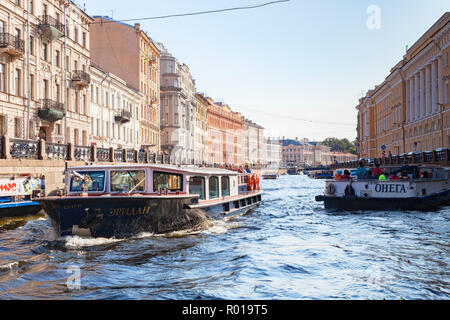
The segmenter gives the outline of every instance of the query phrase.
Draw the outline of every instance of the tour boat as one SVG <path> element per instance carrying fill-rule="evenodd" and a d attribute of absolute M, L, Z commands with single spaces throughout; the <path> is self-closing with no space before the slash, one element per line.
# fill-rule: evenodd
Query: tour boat
<path fill-rule="evenodd" d="M 409 169 L 409 177 L 405 180 L 397 180 L 379 181 L 378 179 L 342 180 L 327 180 L 324 195 L 316 196 L 316 201 L 323 202 L 326 209 L 350 210 L 353 211 L 363 210 L 390 211 L 394 210 L 413 211 L 428 211 L 435 210 L 442 206 L 450 205 L 450 169 L 446 168 L 426 168 L 414 166 Z M 426 178 L 419 178 L 423 170 L 431 174 Z"/>
<path fill-rule="evenodd" d="M 66 194 L 40 199 L 39 202 L 49 217 L 56 232 L 60 236 L 74 235 L 113 238 L 128 238 L 144 232 L 157 234 L 193 228 L 206 219 L 216 218 L 249 210 L 261 203 L 263 193 L 260 189 L 258 176 L 250 174 L 242 174 L 238 172 L 215 168 L 184 167 L 167 165 L 103 165 L 68 168 L 66 172 Z"/>
<path fill-rule="evenodd" d="M 269 172 L 271 173 L 266 173 L 261 175 L 261 176 L 264 180 L 268 180 L 270 179 L 274 180 L 278 179 L 279 176 L 277 172 Z"/>
<path fill-rule="evenodd" d="M 33 199 L 33 195 L 40 190 L 41 180 L 28 177 L 20 177 L 13 179 L 0 179 L 0 218 L 26 216 L 36 214 L 41 210 L 39 203 Z"/>

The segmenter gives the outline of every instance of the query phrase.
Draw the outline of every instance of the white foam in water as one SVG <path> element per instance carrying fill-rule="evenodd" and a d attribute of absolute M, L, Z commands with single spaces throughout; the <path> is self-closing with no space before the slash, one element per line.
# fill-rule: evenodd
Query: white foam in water
<path fill-rule="evenodd" d="M 106 238 L 88 238 L 77 236 L 67 236 L 65 239 L 65 246 L 68 248 L 74 249 L 82 247 L 86 247 L 95 246 L 113 243 L 118 242 L 123 240 L 124 239 Z"/>
<path fill-rule="evenodd" d="M 1 265 L 0 266 L 0 271 L 8 271 L 16 268 L 19 267 L 19 262 L 17 261 L 9 263 Z"/>

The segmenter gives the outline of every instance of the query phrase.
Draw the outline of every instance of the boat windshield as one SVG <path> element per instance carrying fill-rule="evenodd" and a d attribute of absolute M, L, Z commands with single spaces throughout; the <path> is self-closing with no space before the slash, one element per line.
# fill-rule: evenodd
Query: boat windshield
<path fill-rule="evenodd" d="M 70 191 L 73 192 L 89 191 L 96 192 L 104 191 L 105 171 L 88 171 L 76 172 L 74 171 L 70 181 Z"/>
<path fill-rule="evenodd" d="M 135 171 L 111 171 L 111 192 L 137 192 L 145 190 L 145 170 L 137 170 Z"/>
<path fill-rule="evenodd" d="M 183 189 L 183 176 L 182 174 L 178 174 L 162 172 L 154 171 L 153 174 L 153 186 L 154 192 L 165 189 L 175 192 L 176 191 L 182 191 Z"/>

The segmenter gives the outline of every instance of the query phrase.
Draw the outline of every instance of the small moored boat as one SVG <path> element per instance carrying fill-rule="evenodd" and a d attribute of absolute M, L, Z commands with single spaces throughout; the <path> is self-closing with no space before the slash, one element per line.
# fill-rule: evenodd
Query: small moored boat
<path fill-rule="evenodd" d="M 75 235 L 96 237 L 121 238 L 131 237 L 143 232 L 156 233 L 163 233 L 192 228 L 208 218 L 215 218 L 248 210 L 258 205 L 262 200 L 262 194 L 256 176 L 222 169 L 208 168 L 182 167 L 163 165 L 107 165 L 105 166 L 90 166 L 71 168 L 67 169 L 67 194 L 39 199 L 40 204 L 49 217 L 55 230 L 59 236 Z"/>
<path fill-rule="evenodd" d="M 391 211 L 395 210 L 412 211 L 429 211 L 437 209 L 442 206 L 450 205 L 450 170 L 446 168 L 427 168 L 411 167 L 410 173 L 408 178 L 404 180 L 396 179 L 397 180 L 379 181 L 378 179 L 344 180 L 327 180 L 324 195 L 316 196 L 316 201 L 323 202 L 326 209 L 350 210 L 372 210 Z M 421 178 L 421 173 L 425 168 L 427 173 L 426 178 Z"/>
<path fill-rule="evenodd" d="M 35 200 L 33 196 L 40 192 L 41 186 L 41 180 L 29 177 L 21 177 L 13 179 L 0 179 L 0 218 L 11 217 L 17 217 L 37 214 L 41 209 L 39 203 Z"/>

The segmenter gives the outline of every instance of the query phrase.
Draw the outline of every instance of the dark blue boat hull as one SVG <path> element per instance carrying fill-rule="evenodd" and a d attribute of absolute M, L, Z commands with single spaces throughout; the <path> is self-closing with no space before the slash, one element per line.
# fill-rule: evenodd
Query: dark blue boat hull
<path fill-rule="evenodd" d="M 39 203 L 34 201 L 24 201 L 20 202 L 4 203 L 0 204 L 0 218 L 14 217 L 18 217 L 38 214 L 42 209 Z"/>
<path fill-rule="evenodd" d="M 336 197 L 320 196 L 316 196 L 316 201 L 321 202 L 323 201 L 326 209 L 332 209 L 350 211 L 368 211 L 366 210 L 375 211 L 432 211 L 437 210 L 441 207 L 450 205 L 450 189 L 442 192 L 428 196 L 422 197 L 400 198 L 360 198 L 353 196 Z"/>
<path fill-rule="evenodd" d="M 104 198 L 106 197 L 48 198 L 40 201 L 42 207 L 49 217 L 56 232 L 59 236 L 80 235 L 109 238 L 127 238 L 135 236 L 141 233 L 153 233 L 158 234 L 194 228 L 209 218 L 222 216 L 228 214 L 250 209 L 259 203 L 261 197 L 259 194 L 259 201 L 254 200 L 246 202 L 236 208 L 232 203 L 213 205 L 206 208 L 195 208 L 198 203 L 198 197 L 194 196 L 166 198 L 162 197 L 126 197 L 120 198 L 116 197 Z"/>

